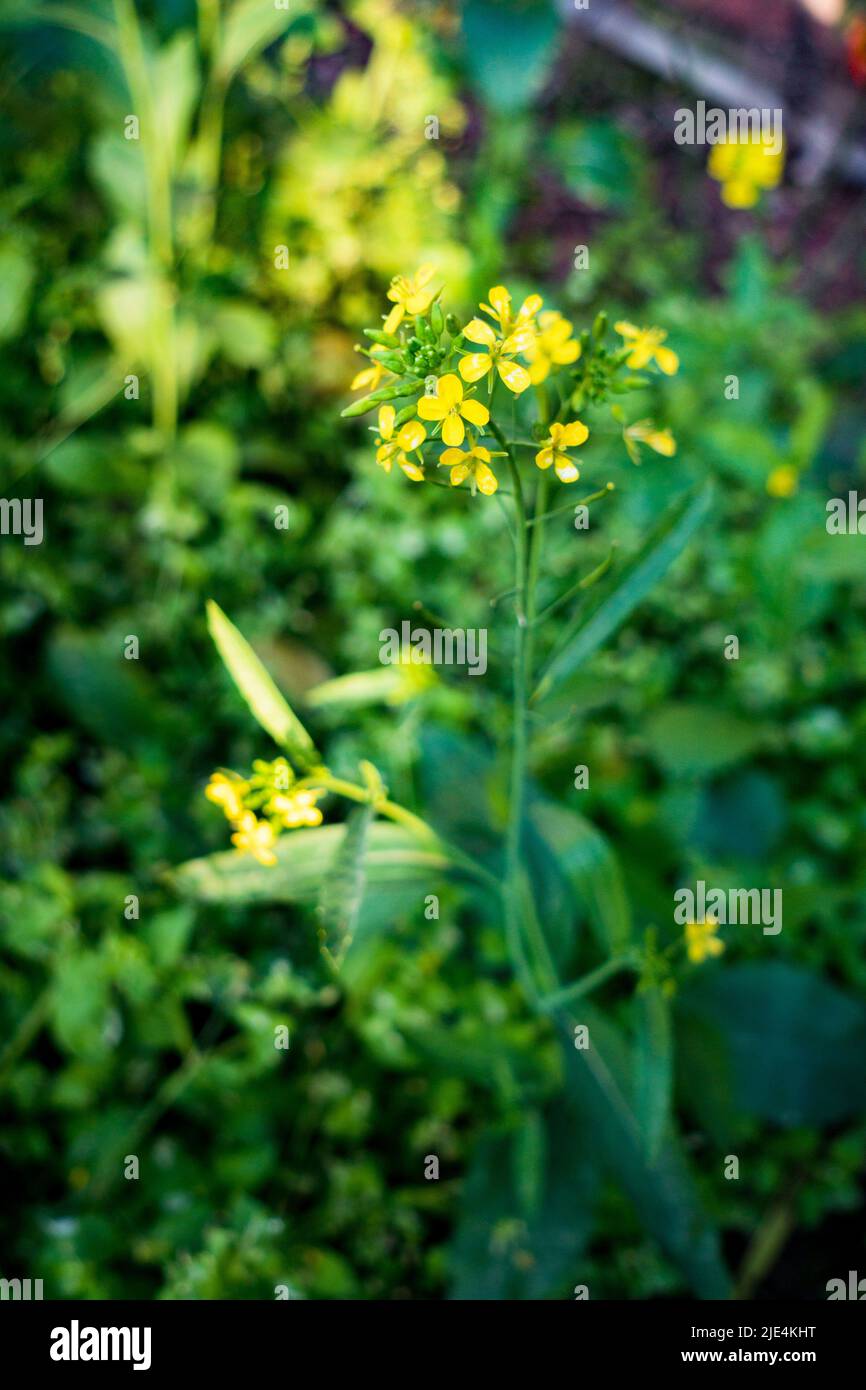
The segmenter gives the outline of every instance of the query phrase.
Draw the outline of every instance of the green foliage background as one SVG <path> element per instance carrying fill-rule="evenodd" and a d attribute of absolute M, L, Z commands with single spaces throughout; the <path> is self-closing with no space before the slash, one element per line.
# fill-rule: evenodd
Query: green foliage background
<path fill-rule="evenodd" d="M 293 4 L 287 14 L 253 0 L 28 6 L 0 5 L 4 117 L 0 161 L 0 456 L 3 496 L 44 498 L 46 535 L 41 547 L 2 537 L 0 1095 L 4 1180 L 0 1273 L 43 1278 L 47 1297 L 272 1298 L 276 1284 L 308 1298 L 566 1297 L 581 1282 L 597 1297 L 824 1295 L 826 1281 L 862 1264 L 866 1024 L 864 941 L 864 538 L 827 536 L 825 499 L 864 485 L 862 388 L 866 306 L 848 295 L 836 310 L 822 293 L 838 269 L 774 206 L 723 215 L 697 150 L 673 150 L 648 114 L 680 103 L 677 93 L 599 56 L 588 74 L 546 5 Z M 544 928 L 570 979 L 599 965 L 611 940 L 673 942 L 672 888 L 686 882 L 784 888 L 781 936 L 734 928 L 719 962 L 678 967 L 670 1022 L 613 977 L 582 1011 L 644 1127 L 633 1133 L 546 1019 L 530 1015 L 507 965 L 497 902 L 429 867 L 397 882 L 373 880 L 339 984 L 322 967 L 315 909 L 291 850 L 264 891 L 257 871 L 178 879 L 173 866 L 226 848 L 225 824 L 201 794 L 209 771 L 273 753 L 223 672 L 205 629 L 204 600 L 217 599 L 296 705 L 321 679 L 377 666 L 378 633 L 423 607 L 456 626 L 489 628 L 491 667 L 484 682 L 450 673 L 410 703 L 321 707 L 303 716 L 338 773 L 371 758 L 393 793 L 497 870 L 506 809 L 509 618 L 490 601 L 512 583 L 501 509 L 485 499 L 411 486 L 376 469 L 365 428 L 340 421 L 359 329 L 382 313 L 388 278 L 432 259 L 465 312 L 495 282 L 541 293 L 583 328 L 599 309 L 668 328 L 681 373 L 628 406 L 673 428 L 679 453 L 632 467 L 617 436 L 598 440 L 583 481 L 617 486 L 582 534 L 567 512 L 550 525 L 546 602 L 618 546 L 605 600 L 662 516 L 711 476 L 716 490 L 697 537 L 659 585 L 552 693 L 533 729 L 533 875 L 546 903 Z M 161 130 L 156 162 L 123 135 L 136 72 Z M 766 479 L 782 464 L 798 470 L 794 496 L 771 496 Z M 650 1112 L 669 1084 L 675 1124 Z M 591 767 L 590 790 L 573 791 L 574 765 Z M 440 1156 L 440 1182 L 423 1180 L 426 1154 Z M 272 1046 L 279 1023 L 291 1027 L 288 1055 Z M 720 655 L 729 632 L 740 636 L 739 661 Z M 140 1156 L 141 1179 L 124 1180 L 127 1154 Z M 573 270 L 574 246 L 586 243 L 590 269 Z M 127 635 L 139 636 L 140 660 L 122 659 Z M 274 529 L 274 507 L 286 502 L 291 528 Z M 440 895 L 440 919 L 423 916 L 428 893 Z M 730 1153 L 741 1159 L 737 1183 L 722 1176 Z M 441 119 L 439 142 L 424 139 L 429 114 Z M 567 610 L 552 623 L 551 646 L 566 632 Z"/>

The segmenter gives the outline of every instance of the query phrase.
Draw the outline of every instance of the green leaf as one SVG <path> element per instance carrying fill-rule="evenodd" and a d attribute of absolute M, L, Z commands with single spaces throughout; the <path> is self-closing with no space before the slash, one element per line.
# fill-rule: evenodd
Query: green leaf
<path fill-rule="evenodd" d="M 335 964 L 340 966 L 352 941 L 365 888 L 365 865 L 368 832 L 373 815 L 373 806 L 368 803 L 356 807 L 349 815 L 328 872 L 323 879 L 319 900 L 319 913 L 322 920 L 320 935 L 323 947 Z"/>
<path fill-rule="evenodd" d="M 27 313 L 36 271 L 31 257 L 23 247 L 14 245 L 11 239 L 0 244 L 0 341 L 13 337 L 20 331 Z"/>
<path fill-rule="evenodd" d="M 293 830 L 279 837 L 274 848 L 278 863 L 270 868 L 259 864 L 249 856 L 233 850 L 186 862 L 169 873 L 169 880 L 182 895 L 205 902 L 243 903 L 260 902 L 317 902 L 323 878 L 331 871 L 336 851 L 345 833 L 345 826 L 336 824 L 307 829 Z M 367 836 L 364 869 L 369 889 L 380 892 L 392 886 L 410 884 L 425 888 L 433 872 L 448 869 L 449 861 L 441 851 L 420 848 L 418 840 L 403 828 L 380 820 L 371 825 Z"/>
<path fill-rule="evenodd" d="M 636 1115 L 648 1159 L 652 1164 L 657 1160 L 670 1118 L 673 1066 L 672 1032 L 669 1001 L 657 984 L 648 984 L 639 991 L 636 998 L 637 1018 L 635 1103 Z"/>
<path fill-rule="evenodd" d="M 627 1098 L 629 1076 L 633 1074 L 629 1051 L 612 1026 L 583 1000 L 579 1020 L 568 1011 L 560 1011 L 559 1018 L 571 1040 L 575 1021 L 589 1025 L 590 1048 L 576 1049 L 571 1041 L 564 1048 L 567 1085 L 601 1161 L 633 1203 L 640 1220 L 698 1297 L 705 1299 L 727 1299 L 730 1295 L 730 1279 L 720 1253 L 718 1234 L 702 1208 L 683 1153 L 673 1137 L 666 1138 L 653 1164 L 648 1161 L 639 1125 Z"/>
<path fill-rule="evenodd" d="M 621 869 L 614 853 L 603 836 L 582 816 L 554 803 L 538 802 L 531 808 L 530 819 L 552 850 L 576 897 L 588 910 L 592 926 L 603 949 L 611 955 L 622 953 L 631 943 L 632 921 L 631 912 Z"/>
<path fill-rule="evenodd" d="M 599 601 L 588 619 L 570 630 L 564 640 L 564 644 L 552 660 L 533 697 L 536 702 L 542 700 L 561 682 L 575 671 L 611 636 L 642 601 L 684 550 L 710 512 L 714 496 L 712 484 L 708 483 L 672 508 L 622 575 L 616 588 Z"/>
<path fill-rule="evenodd" d="M 542 88 L 555 52 L 559 28 L 554 5 L 547 0 L 525 0 L 517 5 L 510 0 L 468 0 L 463 9 L 464 51 L 469 74 L 488 106 L 499 112 L 515 112 L 527 106 Z"/>
<path fill-rule="evenodd" d="M 698 978 L 680 996 L 677 1013 L 693 1035 L 706 1036 L 706 1044 L 726 1059 L 726 1066 L 716 1077 L 716 1085 L 729 1085 L 737 1109 L 787 1127 L 830 1125 L 866 1112 L 866 1005 L 807 970 L 780 961 L 721 968 Z M 697 1109 L 702 1107 L 703 1074 L 691 1067 L 691 1049 L 679 1048 L 687 1090 Z"/>
<path fill-rule="evenodd" d="M 284 8 L 278 9 L 272 2 L 263 4 L 260 0 L 236 0 L 224 22 L 222 37 L 216 61 L 216 70 L 224 82 L 228 82 L 242 66 L 260 53 L 284 33 L 292 21 L 292 15 Z"/>
<path fill-rule="evenodd" d="M 536 1112 L 530 1112 L 513 1134 L 486 1136 L 477 1146 L 463 1191 L 460 1216 L 450 1255 L 453 1281 L 450 1296 L 458 1300 L 541 1299 L 565 1295 L 579 1275 L 579 1261 L 591 1231 L 596 1183 L 595 1165 L 578 1118 L 566 1097 L 549 1108 L 542 1127 Z M 529 1160 L 537 1166 L 532 1182 L 526 1168 Z"/>
<path fill-rule="evenodd" d="M 210 599 L 207 604 L 208 627 L 220 655 L 232 678 L 256 719 L 277 743 L 286 749 L 292 759 L 302 767 L 311 767 L 321 761 L 310 737 L 247 642 L 214 601 Z"/>
<path fill-rule="evenodd" d="M 592 120 L 568 123 L 554 126 L 545 151 L 568 190 L 590 207 L 600 209 L 625 207 L 634 200 L 640 169 L 640 155 L 632 138 L 609 119 L 600 118 Z"/>
<path fill-rule="evenodd" d="M 690 777 L 706 777 L 745 758 L 760 746 L 766 735 L 761 725 L 721 709 L 684 702 L 669 704 L 651 715 L 645 725 L 645 738 L 656 761 L 671 775 Z"/>

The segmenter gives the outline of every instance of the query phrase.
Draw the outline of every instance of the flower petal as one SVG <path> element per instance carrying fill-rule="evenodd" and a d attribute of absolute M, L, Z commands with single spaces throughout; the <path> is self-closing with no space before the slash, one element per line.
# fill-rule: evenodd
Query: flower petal
<path fill-rule="evenodd" d="M 435 290 L 419 290 L 418 292 L 411 295 L 406 299 L 406 308 L 409 313 L 413 315 L 421 315 L 426 312 L 435 297 Z"/>
<path fill-rule="evenodd" d="M 639 336 L 640 330 L 634 325 L 627 321 L 617 321 L 614 325 L 615 331 L 626 339 L 631 339 Z"/>
<path fill-rule="evenodd" d="M 561 345 L 554 348 L 552 353 L 553 361 L 558 365 L 564 365 L 569 364 L 577 360 L 581 353 L 581 344 L 578 340 L 564 341 Z"/>
<path fill-rule="evenodd" d="M 668 375 L 672 375 L 677 372 L 679 365 L 679 359 L 677 355 L 673 350 L 663 347 L 658 347 L 655 352 L 655 359 L 662 372 Z"/>
<path fill-rule="evenodd" d="M 448 373 L 439 378 L 437 392 L 439 400 L 449 409 L 463 400 L 464 392 L 463 384 L 455 373 Z"/>
<path fill-rule="evenodd" d="M 578 480 L 580 475 L 578 469 L 572 461 L 564 454 L 557 454 L 555 462 L 555 471 L 560 481 L 564 483 L 570 483 Z"/>
<path fill-rule="evenodd" d="M 450 476 L 451 486 L 459 486 L 468 476 L 470 471 L 469 466 L 464 463 L 452 467 Z"/>
<path fill-rule="evenodd" d="M 542 469 L 547 469 L 552 465 L 554 453 L 552 446 L 545 446 L 535 455 L 535 461 L 538 467 Z"/>
<path fill-rule="evenodd" d="M 511 303 L 511 296 L 506 287 L 499 285 L 491 288 L 488 295 L 489 303 L 499 317 L 501 322 L 507 318 L 510 313 Z"/>
<path fill-rule="evenodd" d="M 476 482 L 479 489 L 484 495 L 492 495 L 498 489 L 498 481 L 495 475 L 487 465 L 483 463 L 476 464 L 475 476 Z"/>
<path fill-rule="evenodd" d="M 531 362 L 529 369 L 530 382 L 534 385 L 542 383 L 548 377 L 550 370 L 550 361 L 545 355 L 537 355 Z"/>
<path fill-rule="evenodd" d="M 460 360 L 459 371 L 462 378 L 469 383 L 476 382 L 486 375 L 492 369 L 492 360 L 489 355 L 481 353 L 467 355 Z"/>
<path fill-rule="evenodd" d="M 444 443 L 450 447 L 457 447 L 463 443 L 465 436 L 465 427 L 460 416 L 456 411 L 452 410 L 446 415 L 442 428 L 442 438 Z"/>
<path fill-rule="evenodd" d="M 518 319 L 522 320 L 534 318 L 543 305 L 543 298 L 536 293 L 527 297 L 522 304 L 518 314 Z"/>
<path fill-rule="evenodd" d="M 525 326 L 516 330 L 507 337 L 502 345 L 502 352 L 510 355 L 526 352 L 532 348 L 536 340 L 535 335 L 531 329 Z"/>
<path fill-rule="evenodd" d="M 424 395 L 419 400 L 416 407 L 418 414 L 422 419 L 430 421 L 438 421 L 444 418 L 448 411 L 446 406 L 438 395 Z"/>
<path fill-rule="evenodd" d="M 406 423 L 400 430 L 397 436 L 397 442 L 401 449 L 408 450 L 413 450 L 419 447 L 424 441 L 427 435 L 426 428 L 419 420 L 413 420 Z"/>
<path fill-rule="evenodd" d="M 394 334 L 404 318 L 405 310 L 402 303 L 397 303 L 389 313 L 384 322 L 383 331 L 388 334 Z"/>
<path fill-rule="evenodd" d="M 445 466 L 458 466 L 464 462 L 469 456 L 466 452 L 457 448 L 447 448 L 442 453 L 439 460 L 439 464 Z"/>
<path fill-rule="evenodd" d="M 378 424 L 379 432 L 384 440 L 389 440 L 393 432 L 395 416 L 395 408 L 391 405 L 384 405 L 380 407 L 378 415 Z"/>
<path fill-rule="evenodd" d="M 496 364 L 500 377 L 507 388 L 515 394 L 519 394 L 531 385 L 529 374 L 526 368 L 513 361 L 504 361 L 499 359 Z"/>
<path fill-rule="evenodd" d="M 463 336 L 471 342 L 481 344 L 491 349 L 496 344 L 496 335 L 492 327 L 479 318 L 472 318 L 463 329 Z"/>
<path fill-rule="evenodd" d="M 424 474 L 422 468 L 416 463 L 407 459 L 404 453 L 398 453 L 397 458 L 398 464 L 409 479 L 415 482 L 424 482 Z"/>
<path fill-rule="evenodd" d="M 482 428 L 488 423 L 490 416 L 488 408 L 474 398 L 463 401 L 460 407 L 460 413 L 464 419 L 477 427 Z"/>
<path fill-rule="evenodd" d="M 575 447 L 580 445 L 585 442 L 589 435 L 589 430 L 583 422 L 579 421 L 574 421 L 564 426 L 562 432 L 562 439 L 565 445 L 571 447 Z"/>

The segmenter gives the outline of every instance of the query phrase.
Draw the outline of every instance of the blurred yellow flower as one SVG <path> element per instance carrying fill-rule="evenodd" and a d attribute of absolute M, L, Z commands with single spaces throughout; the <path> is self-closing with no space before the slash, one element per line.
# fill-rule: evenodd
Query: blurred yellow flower
<path fill-rule="evenodd" d="M 224 773 L 214 772 L 211 777 L 205 790 L 205 796 L 212 802 L 221 807 L 227 819 L 237 822 L 245 812 L 243 797 L 249 790 L 249 784 L 241 779 L 227 777 Z"/>
<path fill-rule="evenodd" d="M 785 157 L 784 142 L 779 150 L 773 148 L 774 141 L 760 135 L 750 140 L 729 139 L 712 147 L 706 168 L 711 177 L 722 184 L 721 193 L 722 200 L 728 207 L 740 209 L 751 207 L 757 203 L 761 190 L 775 188 L 781 180 Z"/>
<path fill-rule="evenodd" d="M 394 460 L 411 481 L 420 482 L 424 479 L 423 469 L 415 462 L 406 458 L 406 451 L 416 450 L 426 438 L 426 428 L 417 420 L 407 422 L 394 438 L 395 408 L 390 405 L 383 405 L 379 411 L 376 462 L 389 474 Z"/>
<path fill-rule="evenodd" d="M 375 347 L 371 350 L 371 357 L 370 364 L 358 372 L 352 380 L 350 386 L 351 391 L 363 390 L 368 393 L 376 390 L 385 375 L 392 375 L 381 362 L 375 360 L 375 354 L 381 350 Z"/>
<path fill-rule="evenodd" d="M 233 843 L 240 851 L 250 853 L 261 865 L 270 867 L 278 862 L 272 848 L 276 838 L 274 828 L 268 821 L 260 821 L 251 811 L 245 811 L 237 822 L 237 830 L 231 837 Z"/>
<path fill-rule="evenodd" d="M 448 373 L 439 378 L 437 385 L 437 393 L 421 397 L 417 406 L 418 415 L 424 420 L 440 422 L 442 441 L 449 446 L 458 446 L 463 443 L 465 435 L 464 420 L 481 429 L 489 422 L 489 411 L 484 405 L 474 399 L 464 399 L 464 390 L 462 382 L 456 374 Z"/>
<path fill-rule="evenodd" d="M 486 448 L 474 444 L 467 450 L 449 448 L 444 450 L 439 461 L 440 465 L 450 467 L 450 480 L 452 486 L 457 486 L 470 477 L 473 494 L 477 489 L 485 495 L 492 495 L 498 489 L 498 480 L 489 466 L 492 455 Z"/>
<path fill-rule="evenodd" d="M 576 481 L 579 477 L 579 471 L 565 449 L 580 446 L 588 438 L 589 430 L 581 421 L 574 421 L 568 424 L 556 423 L 551 424 L 549 436 L 535 457 L 536 465 L 543 470 L 553 466 L 558 477 L 564 484 Z"/>
<path fill-rule="evenodd" d="M 615 323 L 615 330 L 624 338 L 631 349 L 630 354 L 626 360 L 626 366 L 633 370 L 639 370 L 654 360 L 664 374 L 672 375 L 678 370 L 679 360 L 677 354 L 670 349 L 660 346 L 668 336 L 666 332 L 658 328 L 638 328 L 626 320 Z"/>
<path fill-rule="evenodd" d="M 771 496 L 779 498 L 788 498 L 796 493 L 799 483 L 799 471 L 792 465 L 784 464 L 776 467 L 769 474 L 766 483 L 766 491 Z"/>
<path fill-rule="evenodd" d="M 627 441 L 634 441 L 646 444 L 656 452 L 666 457 L 673 457 L 676 452 L 676 440 L 669 429 L 658 429 L 650 419 L 635 422 L 627 427 L 624 432 Z"/>
<path fill-rule="evenodd" d="M 546 311 L 538 316 L 538 326 L 534 342 L 527 349 L 525 354 L 529 363 L 529 374 L 532 384 L 539 384 L 546 379 L 553 367 L 574 363 L 581 355 L 581 343 L 572 338 L 573 325 L 557 311 Z"/>
<path fill-rule="evenodd" d="M 304 826 L 319 826 L 323 818 L 321 811 L 315 803 L 325 793 L 323 788 L 296 789 L 289 794 L 277 793 L 268 802 L 268 813 L 278 817 L 284 827 L 289 829 Z"/>
<path fill-rule="evenodd" d="M 700 922 L 692 922 L 686 923 L 685 930 L 688 958 L 695 963 L 701 963 L 709 957 L 717 957 L 722 954 L 725 948 L 723 943 L 716 935 L 719 926 L 718 922 L 711 918 Z"/>
<path fill-rule="evenodd" d="M 427 287 L 435 272 L 435 267 L 429 264 L 422 265 L 413 277 L 395 276 L 387 293 L 387 297 L 394 302 L 394 307 L 389 313 L 384 324 L 384 332 L 395 333 L 405 315 L 423 315 L 428 310 L 436 295 L 436 291 Z"/>

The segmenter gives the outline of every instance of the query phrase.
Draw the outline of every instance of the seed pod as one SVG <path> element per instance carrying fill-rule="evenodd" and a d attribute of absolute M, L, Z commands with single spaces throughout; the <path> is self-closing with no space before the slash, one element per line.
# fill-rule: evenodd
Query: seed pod
<path fill-rule="evenodd" d="M 437 301 L 431 306 L 430 323 L 432 331 L 437 341 L 443 331 L 444 321 L 443 312 L 440 303 Z"/>
<path fill-rule="evenodd" d="M 423 387 L 423 381 L 416 377 L 407 377 L 401 381 L 379 389 L 346 407 L 341 413 L 342 418 L 353 418 L 365 413 L 379 404 L 408 395 Z"/>
<path fill-rule="evenodd" d="M 607 316 L 605 312 L 601 310 L 596 317 L 593 325 L 592 332 L 594 338 L 598 341 L 604 338 L 607 328 Z"/>

